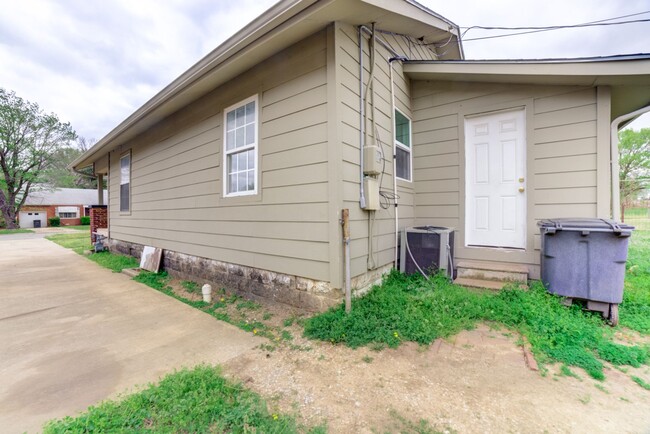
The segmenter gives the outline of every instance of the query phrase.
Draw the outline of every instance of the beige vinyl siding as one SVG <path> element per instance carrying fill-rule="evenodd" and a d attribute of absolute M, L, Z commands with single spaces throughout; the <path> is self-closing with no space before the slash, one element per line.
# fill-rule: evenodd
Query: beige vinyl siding
<path fill-rule="evenodd" d="M 322 31 L 264 61 L 234 80 L 187 106 L 111 154 L 111 238 L 164 248 L 192 255 L 329 282 L 328 180 L 326 31 Z M 222 181 L 223 109 L 257 94 L 259 99 L 258 195 L 224 198 Z M 132 148 L 131 215 L 120 215 L 119 210 L 118 161 L 120 153 Z"/>
<path fill-rule="evenodd" d="M 343 208 L 350 209 L 351 233 L 351 276 L 358 276 L 367 272 L 369 222 L 369 213 L 359 208 L 359 145 L 359 72 L 357 27 L 337 22 L 336 32 L 337 52 L 337 77 L 339 96 L 338 109 L 340 116 L 339 136 L 342 143 L 342 156 Z M 375 76 L 375 102 L 379 138 L 383 146 L 386 163 L 381 189 L 393 192 L 393 127 L 388 60 L 392 55 L 378 44 L 377 49 Z M 381 209 L 375 212 L 374 245 L 375 263 L 377 267 L 392 263 L 394 256 L 394 216 L 395 209 L 392 205 L 387 209 Z M 400 62 L 393 62 L 395 105 L 404 114 L 412 120 L 410 80 L 403 74 Z M 414 204 L 414 183 L 398 180 L 399 227 L 412 226 L 415 217 Z M 404 37 L 380 34 L 396 51 L 401 52 L 413 59 L 430 59 L 433 52 L 416 47 L 409 49 Z M 364 42 L 364 80 L 366 84 L 370 73 L 368 44 Z M 371 112 L 368 104 L 368 127 L 371 131 Z M 369 134 L 366 139 L 368 143 L 372 143 L 372 138 Z"/>
<path fill-rule="evenodd" d="M 493 260 L 528 264 L 534 276 L 538 272 L 540 240 L 536 224 L 540 219 L 556 217 L 596 217 L 598 200 L 597 191 L 597 104 L 595 88 L 560 86 L 534 86 L 476 83 L 457 83 L 414 81 L 412 85 L 414 125 L 414 168 L 416 224 L 431 224 L 455 227 L 461 236 L 456 238 L 456 259 Z M 465 115 L 519 107 L 527 107 L 527 174 L 526 187 L 528 192 L 527 251 L 504 253 L 492 250 L 488 255 L 480 249 L 464 249 L 464 218 L 464 145 L 462 141 Z"/>
<path fill-rule="evenodd" d="M 423 45 L 419 40 L 412 36 L 402 35 L 386 32 L 378 32 L 379 36 L 395 51 L 403 54 L 411 60 L 437 60 L 438 56 L 437 56 L 435 48 L 432 46 Z"/>

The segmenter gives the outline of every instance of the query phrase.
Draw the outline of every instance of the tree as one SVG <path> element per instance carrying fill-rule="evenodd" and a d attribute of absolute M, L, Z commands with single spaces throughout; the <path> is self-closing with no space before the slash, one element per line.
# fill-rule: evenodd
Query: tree
<path fill-rule="evenodd" d="M 78 147 L 62 147 L 55 149 L 52 153 L 39 181 L 53 188 L 78 188 L 97 189 L 97 179 L 92 176 L 92 170 L 87 171 L 87 175 L 82 175 L 74 172 L 68 167 L 72 162 L 95 143 L 95 139 L 87 139 L 83 137 L 78 137 L 76 143 Z"/>
<path fill-rule="evenodd" d="M 634 200 L 645 190 L 650 187 L 650 128 L 644 128 L 639 131 L 628 129 L 619 132 L 619 150 L 621 213 L 621 217 L 624 222 L 625 205 Z"/>
<path fill-rule="evenodd" d="M 63 146 L 67 146 L 77 137 L 69 123 L 62 123 L 55 114 L 45 114 L 37 104 L 26 101 L 19 97 L 13 92 L 0 88 L 0 167 L 2 178 L 0 182 L 0 213 L 5 221 L 6 228 L 18 228 L 16 218 L 29 193 L 33 183 L 37 181 L 43 170 L 51 160 L 54 151 Z"/>

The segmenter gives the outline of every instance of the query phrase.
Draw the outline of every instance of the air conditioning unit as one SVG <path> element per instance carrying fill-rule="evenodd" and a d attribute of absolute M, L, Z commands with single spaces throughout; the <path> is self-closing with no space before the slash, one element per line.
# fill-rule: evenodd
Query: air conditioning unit
<path fill-rule="evenodd" d="M 417 226 L 402 229 L 400 236 L 400 261 L 399 268 L 402 273 L 411 274 L 422 272 L 428 274 L 433 274 L 442 269 L 449 277 L 454 278 L 454 229 L 434 226 Z"/>

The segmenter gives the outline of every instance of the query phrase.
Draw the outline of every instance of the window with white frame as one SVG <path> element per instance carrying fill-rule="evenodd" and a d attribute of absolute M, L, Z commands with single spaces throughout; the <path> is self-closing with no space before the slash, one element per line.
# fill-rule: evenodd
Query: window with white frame
<path fill-rule="evenodd" d="M 395 121 L 396 167 L 396 176 L 401 179 L 411 181 L 411 120 L 396 109 L 395 112 Z"/>
<path fill-rule="evenodd" d="M 70 206 L 60 206 L 62 207 L 57 207 L 56 212 L 59 218 L 64 219 L 73 219 L 78 218 L 78 207 Z"/>
<path fill-rule="evenodd" d="M 257 192 L 258 123 L 258 99 L 256 95 L 224 110 L 224 190 L 225 196 L 232 196 L 252 194 Z"/>
<path fill-rule="evenodd" d="M 130 188 L 131 166 L 131 154 L 130 152 L 120 157 L 120 212 L 130 212 Z"/>

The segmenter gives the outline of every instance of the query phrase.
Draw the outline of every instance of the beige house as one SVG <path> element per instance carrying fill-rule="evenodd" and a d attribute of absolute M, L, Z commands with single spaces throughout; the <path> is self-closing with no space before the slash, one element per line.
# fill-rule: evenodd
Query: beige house
<path fill-rule="evenodd" d="M 418 224 L 455 227 L 455 264 L 467 270 L 515 271 L 533 279 L 539 277 L 540 243 L 536 221 L 554 217 L 610 217 L 616 208 L 616 153 L 612 154 L 612 132 L 650 105 L 650 55 L 543 61 L 464 61 L 458 26 L 411 0 L 282 0 L 185 72 L 73 163 L 77 169 L 93 165 L 96 176 L 109 177 L 109 236 L 113 249 L 137 255 L 144 244 L 164 249 L 164 265 L 171 273 L 213 282 L 253 295 L 320 310 L 340 300 L 348 267 L 354 288 L 363 288 L 394 266 L 398 230 Z M 340 220 L 342 209 L 349 209 L 351 238 L 349 266 L 345 260 Z"/>

